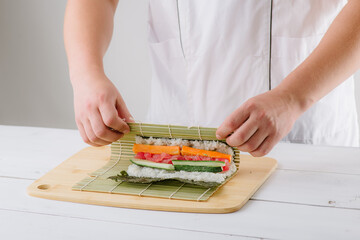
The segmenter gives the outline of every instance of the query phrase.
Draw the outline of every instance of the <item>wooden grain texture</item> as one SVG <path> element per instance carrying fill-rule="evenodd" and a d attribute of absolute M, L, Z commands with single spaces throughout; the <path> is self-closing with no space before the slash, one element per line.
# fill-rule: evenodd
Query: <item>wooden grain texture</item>
<path fill-rule="evenodd" d="M 348 174 L 355 174 L 360 175 L 360 148 L 356 147 L 343 147 L 325 146 L 301 144 L 285 143 L 281 142 L 274 147 L 274 149 L 267 156 L 277 159 L 279 162 L 277 169 L 286 170 L 306 171 Z"/>
<path fill-rule="evenodd" d="M 110 151 L 109 147 L 96 148 L 90 147 L 83 150 L 71 157 L 36 181 L 28 187 L 28 194 L 32 196 L 56 200 L 67 201 L 108 206 L 143 209 L 167 211 L 188 212 L 215 213 L 227 213 L 236 211 L 241 208 L 276 168 L 277 163 L 275 159 L 263 157 L 255 159 L 247 155 L 242 156 L 239 173 L 218 191 L 207 202 L 197 202 L 180 200 L 133 196 L 127 195 L 72 191 L 71 187 L 90 173 L 104 165 L 110 159 Z"/>
<path fill-rule="evenodd" d="M 50 215 L 38 213 L 22 212 L 9 211 L 0 209 L 1 239 L 17 240 L 24 239 L 28 240 L 63 239 L 89 240 L 96 239 L 141 239 L 152 240 L 169 239 L 173 240 L 194 239 L 219 240 L 253 240 L 261 238 L 256 238 L 240 236 L 236 236 L 228 234 L 220 234 L 170 228 L 161 228 L 154 226 L 149 226 L 137 224 L 132 224 L 109 221 L 100 221 L 92 219 L 76 218 L 70 218 L 62 216 Z M 21 231 L 18 230 L 21 225 Z"/>
<path fill-rule="evenodd" d="M 76 204 L 68 202 L 51 201 L 44 199 L 30 197 L 24 194 L 24 187 L 30 184 L 31 180 L 0 178 L 0 189 L 5 186 L 6 194 L 0 195 L 0 207 L 9 210 L 65 217 L 94 220 L 93 224 L 84 221 L 88 228 L 100 227 L 102 222 L 114 222 L 153 227 L 171 229 L 222 234 L 235 236 L 250 236 L 262 239 L 327 239 L 357 239 L 360 234 L 359 222 L 360 214 L 359 210 L 297 204 L 257 200 L 249 200 L 241 210 L 230 214 L 210 214 L 188 213 L 143 210 L 107 207 L 83 204 Z M 34 220 L 24 213 L 24 218 L 31 222 Z M 262 186 L 259 193 L 269 186 Z M 300 197 L 303 193 L 292 192 Z M 168 239 L 166 235 L 158 239 Z M 66 229 L 65 224 L 58 223 Z M 155 228 L 154 234 L 158 233 Z M 84 236 L 80 232 L 79 236 Z M 269 180 L 273 179 L 272 175 Z"/>

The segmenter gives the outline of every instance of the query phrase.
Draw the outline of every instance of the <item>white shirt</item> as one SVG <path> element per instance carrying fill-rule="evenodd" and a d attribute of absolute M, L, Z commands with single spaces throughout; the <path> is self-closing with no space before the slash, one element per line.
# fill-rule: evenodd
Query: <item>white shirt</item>
<path fill-rule="evenodd" d="M 228 115 L 248 99 L 275 87 L 312 52 L 326 32 L 332 21 L 347 2 L 339 0 L 177 0 L 149 0 L 149 44 L 152 68 L 151 102 L 147 120 L 152 123 L 172 124 L 193 126 L 218 127 Z M 292 130 L 282 141 L 345 146 L 359 146 L 358 130 L 353 81 L 352 77 L 314 105 L 297 120 Z"/>

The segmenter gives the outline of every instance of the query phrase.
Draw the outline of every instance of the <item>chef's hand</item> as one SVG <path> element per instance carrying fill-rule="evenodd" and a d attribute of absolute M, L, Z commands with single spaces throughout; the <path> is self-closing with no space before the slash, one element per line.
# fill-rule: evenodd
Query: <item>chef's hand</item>
<path fill-rule="evenodd" d="M 218 139 L 226 139 L 226 141 L 230 146 L 237 147 L 240 151 L 249 152 L 252 156 L 259 157 L 268 154 L 272 149 L 283 137 L 289 133 L 296 119 L 300 116 L 302 112 L 293 97 L 275 90 L 273 90 L 254 97 L 247 101 L 230 115 L 226 119 L 217 130 L 216 134 Z"/>
<path fill-rule="evenodd" d="M 100 146 L 109 144 L 112 142 L 117 140 L 130 131 L 129 127 L 125 122 L 131 122 L 132 118 L 119 92 L 109 79 L 100 73 L 100 76 L 93 76 L 73 82 L 81 82 L 81 85 L 73 85 L 74 93 L 74 103 L 76 123 L 83 139 L 87 143 L 93 146 Z"/>

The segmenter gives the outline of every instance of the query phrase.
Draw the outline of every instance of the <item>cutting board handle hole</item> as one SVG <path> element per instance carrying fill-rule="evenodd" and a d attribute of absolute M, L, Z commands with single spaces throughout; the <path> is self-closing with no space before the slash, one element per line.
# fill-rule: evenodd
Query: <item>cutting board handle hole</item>
<path fill-rule="evenodd" d="M 38 185 L 37 188 L 41 190 L 48 190 L 50 187 L 50 185 L 46 184 L 40 184 L 42 185 Z"/>

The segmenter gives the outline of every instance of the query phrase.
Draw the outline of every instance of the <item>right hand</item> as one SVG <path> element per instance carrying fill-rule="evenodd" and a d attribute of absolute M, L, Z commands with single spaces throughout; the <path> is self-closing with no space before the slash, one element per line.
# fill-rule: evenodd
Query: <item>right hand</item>
<path fill-rule="evenodd" d="M 117 140 L 130 131 L 130 129 L 126 122 L 133 122 L 132 117 L 127 108 L 125 103 L 116 87 L 112 83 L 106 76 L 101 74 L 100 76 L 93 76 L 76 82 L 81 83 L 73 87 L 74 93 L 74 104 L 76 123 L 80 132 L 81 136 L 85 142 L 93 146 L 100 146 L 107 145 Z"/>

